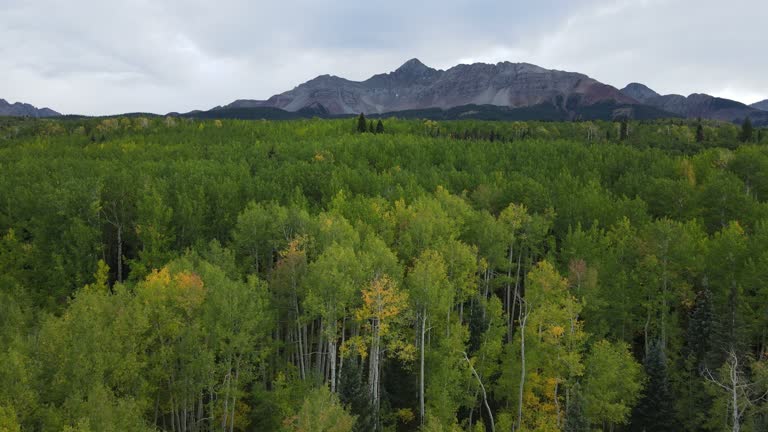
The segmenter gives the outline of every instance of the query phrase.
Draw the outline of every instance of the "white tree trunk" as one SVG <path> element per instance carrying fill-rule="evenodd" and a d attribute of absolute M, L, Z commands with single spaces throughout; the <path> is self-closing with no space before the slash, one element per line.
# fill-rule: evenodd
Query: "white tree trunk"
<path fill-rule="evenodd" d="M 419 387 L 419 397 L 420 417 L 421 425 L 424 425 L 425 419 L 425 411 L 424 388 L 425 359 L 425 348 L 426 318 L 427 320 L 426 312 L 422 312 L 420 344 L 420 364 Z"/>

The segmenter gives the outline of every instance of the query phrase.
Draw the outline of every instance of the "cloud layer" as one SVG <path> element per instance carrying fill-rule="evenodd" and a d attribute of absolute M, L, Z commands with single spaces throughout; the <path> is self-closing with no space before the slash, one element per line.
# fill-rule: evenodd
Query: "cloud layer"
<path fill-rule="evenodd" d="M 0 6 L 0 98 L 50 107 L 64 113 L 101 114 L 142 111 L 160 113 L 210 108 L 240 98 L 264 99 L 323 73 L 362 80 L 376 73 L 392 70 L 413 56 L 434 67 L 446 68 L 461 62 L 524 61 L 551 68 L 582 72 L 620 88 L 631 81 L 643 82 L 661 93 L 704 92 L 749 103 L 768 98 L 768 56 L 763 54 L 768 37 L 764 29 L 768 3 L 762 0 L 644 0 L 622 1 L 590 0 L 476 0 L 349 2 L 334 0 L 284 0 L 277 2 L 238 0 L 132 0 L 116 1 L 94 0 L 4 0 Z"/>

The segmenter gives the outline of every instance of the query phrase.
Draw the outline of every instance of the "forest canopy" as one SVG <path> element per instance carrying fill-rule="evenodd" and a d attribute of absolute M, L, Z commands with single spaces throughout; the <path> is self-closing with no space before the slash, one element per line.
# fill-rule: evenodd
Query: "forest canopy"
<path fill-rule="evenodd" d="M 0 430 L 19 431 L 567 431 L 765 431 L 768 425 L 768 137 L 764 130 L 706 121 L 529 122 L 435 121 L 384 119 L 366 124 L 364 119 L 272 121 L 203 120 L 138 116 L 64 120 L 0 119 L 0 407 Z"/>

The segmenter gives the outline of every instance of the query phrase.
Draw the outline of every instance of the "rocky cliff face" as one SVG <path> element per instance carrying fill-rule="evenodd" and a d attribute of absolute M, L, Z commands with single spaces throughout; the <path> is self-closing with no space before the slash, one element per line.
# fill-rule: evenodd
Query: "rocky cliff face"
<path fill-rule="evenodd" d="M 768 112 L 759 110 L 739 102 L 709 95 L 696 93 L 686 96 L 671 94 L 662 96 L 642 84 L 632 83 L 620 91 L 624 94 L 633 98 L 644 104 L 688 118 L 701 118 L 733 122 L 749 117 L 757 124 L 768 124 Z"/>
<path fill-rule="evenodd" d="M 39 117 L 51 117 L 60 115 L 59 113 L 48 108 L 41 108 L 39 109 L 29 104 L 17 102 L 12 104 L 3 99 L 0 99 L 0 116 L 16 116 Z"/>
<path fill-rule="evenodd" d="M 431 108 L 448 108 L 465 105 L 492 105 L 515 108 L 543 105 L 550 105 L 566 111 L 603 102 L 622 104 L 637 104 L 636 100 L 622 93 L 615 88 L 601 83 L 583 74 L 546 69 L 526 63 L 511 63 L 459 65 L 444 71 L 431 68 L 413 58 L 393 72 L 375 75 L 367 80 L 358 82 L 328 75 L 320 76 L 284 93 L 276 95 L 265 101 L 241 100 L 232 103 L 226 108 L 247 107 L 275 107 L 290 111 L 299 111 L 307 107 L 322 107 L 330 114 L 380 113 L 407 110 Z"/>

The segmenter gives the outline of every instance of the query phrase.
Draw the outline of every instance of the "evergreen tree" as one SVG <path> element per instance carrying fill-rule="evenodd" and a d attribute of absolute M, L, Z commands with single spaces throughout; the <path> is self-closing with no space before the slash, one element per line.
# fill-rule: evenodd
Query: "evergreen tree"
<path fill-rule="evenodd" d="M 489 321 L 484 310 L 484 306 L 478 298 L 477 300 L 470 302 L 468 309 L 466 312 L 468 324 L 469 338 L 467 349 L 470 354 L 476 352 L 480 347 L 483 341 L 484 333 L 487 330 Z"/>
<path fill-rule="evenodd" d="M 741 132 L 739 138 L 741 142 L 747 142 L 752 139 L 753 131 L 753 127 L 751 121 L 748 116 L 744 121 L 742 125 Z"/>
<path fill-rule="evenodd" d="M 371 120 L 368 125 L 368 132 L 371 133 L 375 133 L 375 130 L 373 121 Z"/>
<path fill-rule="evenodd" d="M 713 327 L 715 320 L 714 314 L 712 309 L 711 292 L 706 288 L 697 294 L 694 305 L 691 311 L 687 333 L 687 344 L 689 353 L 693 358 L 695 365 L 699 369 L 708 365 L 707 361 L 712 348 L 712 343 Z"/>
<path fill-rule="evenodd" d="M 645 370 L 647 377 L 647 382 L 643 397 L 635 408 L 631 424 L 631 430 L 641 432 L 674 432 L 679 430 L 675 420 L 674 404 L 675 402 L 670 388 L 666 356 L 660 342 L 653 343 L 645 360 Z"/>
<path fill-rule="evenodd" d="M 357 417 L 354 430 L 361 432 L 375 430 L 374 419 L 372 415 L 372 409 L 370 396 L 367 387 L 362 379 L 362 368 L 357 360 L 353 358 L 346 358 L 344 362 L 343 374 L 341 376 L 338 389 L 339 398 L 342 404 L 349 410 L 351 414 Z"/>
<path fill-rule="evenodd" d="M 382 122 L 381 119 L 379 119 L 376 125 L 375 133 L 379 134 L 384 132 L 384 127 Z"/>
<path fill-rule="evenodd" d="M 357 120 L 357 130 L 359 133 L 363 133 L 367 131 L 367 124 L 366 119 L 363 113 L 360 113 Z"/>
<path fill-rule="evenodd" d="M 628 137 L 628 122 L 626 118 L 625 118 L 621 120 L 620 129 L 620 140 L 623 141 L 627 139 Z"/>
<path fill-rule="evenodd" d="M 566 411 L 566 415 L 564 427 L 564 432 L 589 432 L 590 428 L 589 421 L 586 416 L 584 408 L 585 403 L 580 384 L 576 383 L 570 390 L 568 405 Z"/>
<path fill-rule="evenodd" d="M 703 127 L 701 123 L 700 122 L 697 126 L 696 133 L 696 142 L 698 142 L 699 143 L 704 141 L 704 132 Z"/>
<path fill-rule="evenodd" d="M 758 129 L 757 136 L 757 142 L 760 143 L 762 142 L 763 138 L 763 129 Z"/>

